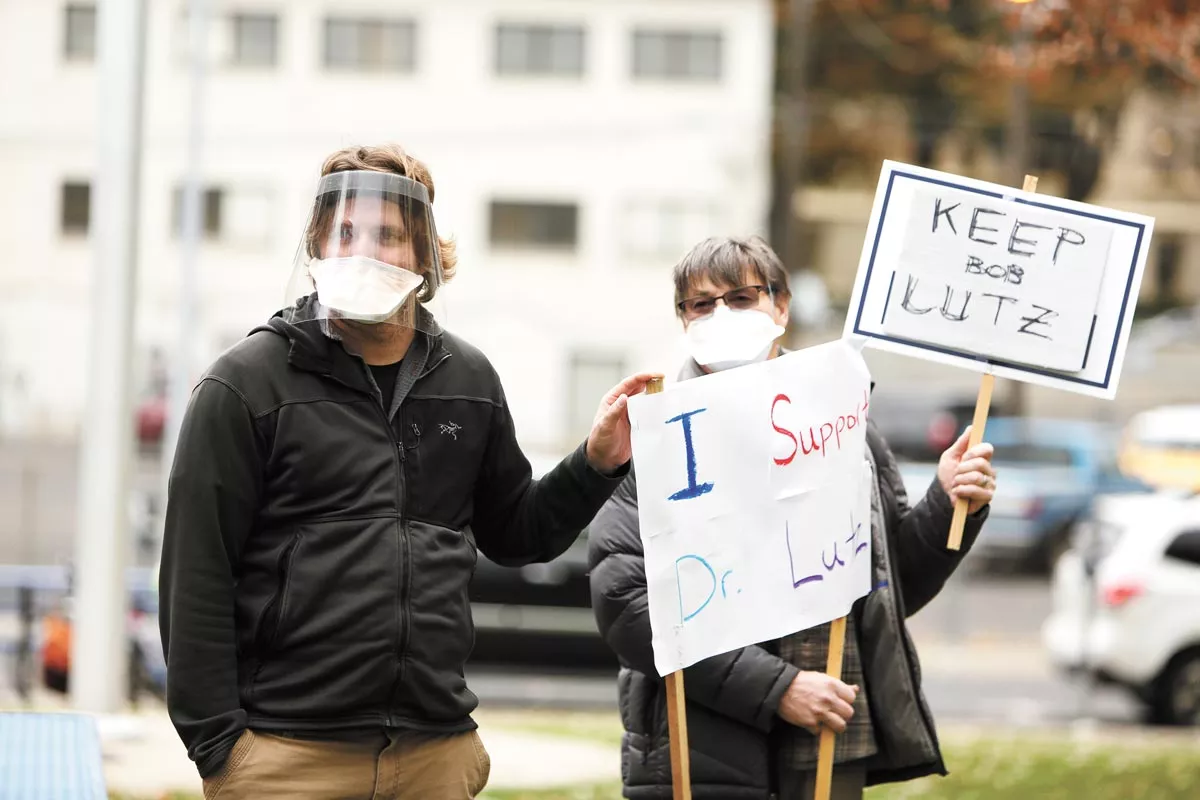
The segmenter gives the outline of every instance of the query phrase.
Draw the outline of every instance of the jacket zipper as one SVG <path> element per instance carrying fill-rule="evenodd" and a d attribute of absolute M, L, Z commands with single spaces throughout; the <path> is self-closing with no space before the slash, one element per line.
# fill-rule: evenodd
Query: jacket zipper
<path fill-rule="evenodd" d="M 406 623 L 405 602 L 407 583 L 402 567 L 408 562 L 408 543 L 404 527 L 404 462 L 406 458 L 402 437 L 398 440 L 382 403 L 382 396 L 377 391 L 374 395 L 389 438 L 393 445 L 393 456 L 398 476 L 396 483 L 396 499 L 399 516 L 395 527 L 398 546 L 398 562 L 396 566 L 397 578 L 400 583 L 397 594 L 397 627 L 394 644 L 399 674 L 390 692 L 385 712 L 388 727 L 394 727 L 392 712 L 393 702 L 397 688 L 403 681 L 403 650 L 406 644 L 405 639 Z"/>
<path fill-rule="evenodd" d="M 249 680 L 248 693 L 252 696 L 267 655 L 277 639 L 282 620 L 283 604 L 287 591 L 295 555 L 302 534 L 296 532 L 291 538 L 277 557 L 276 573 L 279 586 L 259 614 L 251 647 L 255 664 Z M 278 616 L 273 617 L 278 609 Z M 265 629 L 270 624 L 270 631 Z"/>
<path fill-rule="evenodd" d="M 399 626 L 396 648 L 398 667 L 398 677 L 390 693 L 386 714 L 389 727 L 394 727 L 393 712 L 396 695 L 404 682 L 406 669 L 406 659 L 409 640 L 412 571 L 411 564 L 411 542 L 406 523 L 406 467 L 407 457 L 402 436 L 396 437 L 381 397 L 379 407 L 383 416 L 388 433 L 395 443 L 398 460 L 397 500 L 399 513 L 398 534 L 403 569 L 399 597 Z M 451 356 L 448 352 L 442 354 L 435 362 L 419 374 L 414 384 L 429 374 Z M 401 430 L 403 430 L 403 402 L 398 412 L 401 418 Z"/>

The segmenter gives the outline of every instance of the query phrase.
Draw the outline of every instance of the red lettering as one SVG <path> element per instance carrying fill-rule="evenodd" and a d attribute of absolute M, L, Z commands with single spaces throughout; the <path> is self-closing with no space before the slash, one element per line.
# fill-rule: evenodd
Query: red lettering
<path fill-rule="evenodd" d="M 834 433 L 834 427 L 832 423 L 827 422 L 822 424 L 820 429 L 822 440 L 820 449 L 827 451 L 827 443 Z"/>
<path fill-rule="evenodd" d="M 820 425 L 808 427 L 808 440 L 806 442 L 804 430 L 798 430 L 794 433 L 777 424 L 774 417 L 775 408 L 781 402 L 792 403 L 787 394 L 779 394 L 775 397 L 771 407 L 771 423 L 774 430 L 790 439 L 793 445 L 790 453 L 785 458 L 773 458 L 776 464 L 782 466 L 790 465 L 798 454 L 802 454 L 806 456 L 815 453 L 827 454 L 831 441 L 837 450 L 842 450 L 842 434 L 866 423 L 866 416 L 869 405 L 869 391 L 864 391 L 862 405 L 850 414 L 836 416 Z"/>
<path fill-rule="evenodd" d="M 773 458 L 776 464 L 782 466 L 790 464 L 793 460 L 797 452 L 798 444 L 795 435 L 789 431 L 777 425 L 774 419 L 774 411 L 776 406 L 780 401 L 784 401 L 790 404 L 790 398 L 784 394 L 778 394 L 774 399 L 771 408 L 771 422 L 773 429 L 777 432 L 786 436 L 791 439 L 793 446 L 791 453 L 785 458 Z"/>

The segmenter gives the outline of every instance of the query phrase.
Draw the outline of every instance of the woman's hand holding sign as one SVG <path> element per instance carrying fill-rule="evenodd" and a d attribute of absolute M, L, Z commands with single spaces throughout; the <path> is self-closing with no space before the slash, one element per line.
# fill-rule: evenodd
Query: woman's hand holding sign
<path fill-rule="evenodd" d="M 817 736 L 822 726 L 827 726 L 837 733 L 845 732 L 848 721 L 854 714 L 852 705 L 859 690 L 859 686 L 850 686 L 828 674 L 811 671 L 800 671 L 793 680 L 780 701 L 778 712 L 783 719 L 795 726 L 803 728 Z"/>
<path fill-rule="evenodd" d="M 968 442 L 972 426 L 968 426 L 956 442 L 942 454 L 938 466 L 937 473 L 940 484 L 954 503 L 963 497 L 969 501 L 968 513 L 974 514 L 992 501 L 996 487 L 996 473 L 991 461 L 994 449 L 991 444 L 985 442 L 968 449 Z"/>

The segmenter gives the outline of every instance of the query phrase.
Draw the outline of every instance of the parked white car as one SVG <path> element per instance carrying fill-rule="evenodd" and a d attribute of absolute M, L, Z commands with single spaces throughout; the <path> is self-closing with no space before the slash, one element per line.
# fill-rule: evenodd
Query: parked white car
<path fill-rule="evenodd" d="M 1150 494 L 1097 497 L 1091 517 L 1079 527 L 1074 545 L 1057 563 L 1052 575 L 1052 612 L 1042 628 L 1043 643 L 1056 667 L 1073 674 L 1086 673 L 1098 681 L 1127 687 L 1146 704 L 1152 722 L 1177 725 L 1200 725 L 1200 495 L 1163 492 Z"/>

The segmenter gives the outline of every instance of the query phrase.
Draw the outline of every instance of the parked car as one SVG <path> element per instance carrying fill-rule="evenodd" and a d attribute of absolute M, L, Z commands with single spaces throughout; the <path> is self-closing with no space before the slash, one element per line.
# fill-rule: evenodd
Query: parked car
<path fill-rule="evenodd" d="M 898 460 L 917 462 L 936 462 L 943 451 L 950 446 L 973 419 L 976 400 L 976 393 L 924 391 L 917 393 L 880 389 L 872 392 L 869 416 L 887 440 L 890 447 Z M 992 412 L 998 416 L 1004 413 L 1003 403 L 999 399 L 992 405 Z"/>
<path fill-rule="evenodd" d="M 470 591 L 476 639 L 471 661 L 476 664 L 534 666 L 553 669 L 617 669 L 617 659 L 600 636 L 591 608 L 589 579 L 587 568 L 587 534 L 585 530 L 567 552 L 550 562 L 515 568 L 499 566 L 480 554 Z"/>
<path fill-rule="evenodd" d="M 1048 572 L 1069 544 L 1073 527 L 1086 517 L 1095 498 L 1108 494 L 1151 492 L 1151 488 L 1135 478 L 1124 475 L 1117 467 L 1116 430 L 1094 421 L 1003 417 L 987 421 L 985 438 L 995 446 L 993 461 L 998 473 L 997 491 L 987 523 L 973 550 L 979 558 L 1014 563 Z"/>
<path fill-rule="evenodd" d="M 1200 405 L 1172 405 L 1159 407 L 1137 414 L 1130 420 L 1123 433 L 1119 462 L 1125 472 L 1157 487 L 1166 488 L 1180 488 L 1200 492 Z"/>
<path fill-rule="evenodd" d="M 1052 581 L 1052 611 L 1042 628 L 1042 641 L 1056 667 L 1067 674 L 1084 674 L 1097 681 L 1127 688 L 1146 705 L 1150 721 L 1163 724 L 1200 726 L 1200 495 L 1160 492 L 1152 494 L 1116 495 L 1099 499 L 1072 545 L 1055 566 Z"/>
<path fill-rule="evenodd" d="M 0 589 L 12 590 L 25 599 L 18 602 L 17 613 L 20 633 L 13 649 L 18 654 L 13 664 L 14 686 L 24 695 L 36 679 L 49 690 L 66 693 L 70 690 L 73 597 L 70 570 L 62 566 L 32 565 L 0 565 Z M 127 619 L 128 657 L 127 668 L 129 700 L 136 702 L 143 691 L 161 699 L 165 698 L 166 667 L 162 652 L 157 622 L 157 593 L 152 569 L 130 568 L 127 572 L 126 585 L 129 595 L 129 611 Z"/>
<path fill-rule="evenodd" d="M 480 553 L 469 591 L 475 628 L 475 645 L 471 658 L 473 664 L 534 666 L 553 669 L 616 669 L 618 661 L 599 634 L 591 608 L 587 555 L 587 530 L 584 530 L 568 550 L 551 562 L 515 568 L 499 566 Z M 557 464 L 557 459 L 533 457 L 534 475 L 542 474 Z"/>

